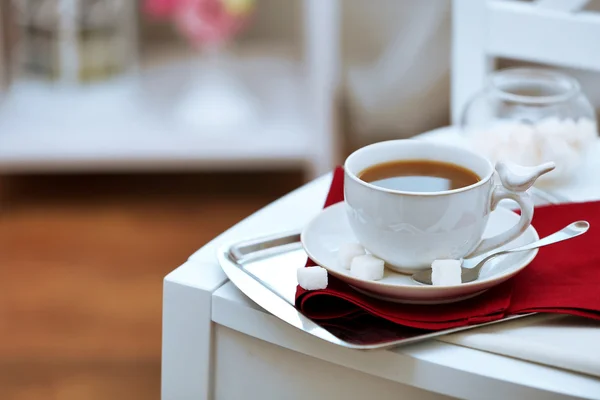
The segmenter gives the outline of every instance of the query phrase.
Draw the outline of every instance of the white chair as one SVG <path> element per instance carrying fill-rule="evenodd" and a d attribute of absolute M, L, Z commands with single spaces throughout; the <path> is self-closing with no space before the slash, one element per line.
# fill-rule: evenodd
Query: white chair
<path fill-rule="evenodd" d="M 453 20 L 451 76 L 451 103 L 452 123 L 456 124 L 466 103 L 473 94 L 481 88 L 488 73 L 494 69 L 495 61 L 499 57 L 530 62 L 559 67 L 568 67 L 589 70 L 600 71 L 600 13 L 583 9 L 591 0 L 535 0 L 529 1 L 507 0 L 453 0 L 452 16 Z"/>

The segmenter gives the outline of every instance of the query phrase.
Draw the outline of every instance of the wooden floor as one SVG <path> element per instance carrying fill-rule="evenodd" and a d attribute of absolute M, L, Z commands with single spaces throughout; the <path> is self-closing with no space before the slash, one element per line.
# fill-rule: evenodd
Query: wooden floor
<path fill-rule="evenodd" d="M 0 212 L 0 384 L 0 400 L 58 399 L 64 400 L 113 399 L 159 399 L 162 278 L 206 242 L 244 217 L 302 184 L 300 172 L 275 174 L 235 174 L 100 176 L 38 176 L 2 178 Z"/>

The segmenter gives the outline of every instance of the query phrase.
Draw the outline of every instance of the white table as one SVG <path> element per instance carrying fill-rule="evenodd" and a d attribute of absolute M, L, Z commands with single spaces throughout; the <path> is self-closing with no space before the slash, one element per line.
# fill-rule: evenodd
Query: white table
<path fill-rule="evenodd" d="M 163 400 L 186 399 L 363 399 L 437 399 L 453 397 L 475 399 L 537 399 L 600 398 L 600 379 L 586 375 L 475 349 L 478 342 L 477 329 L 463 334 L 390 350 L 371 352 L 361 352 L 341 348 L 306 334 L 268 314 L 242 294 L 226 277 L 218 265 L 215 254 L 217 247 L 225 242 L 299 228 L 320 211 L 331 177 L 327 175 L 308 184 L 273 203 L 242 221 L 193 254 L 186 262 L 167 276 L 164 281 L 162 371 L 162 396 Z M 585 175 L 558 193 L 577 201 L 600 198 L 600 172 L 600 162 L 592 161 Z M 450 130 L 440 130 L 429 136 L 434 140 L 456 140 Z"/>

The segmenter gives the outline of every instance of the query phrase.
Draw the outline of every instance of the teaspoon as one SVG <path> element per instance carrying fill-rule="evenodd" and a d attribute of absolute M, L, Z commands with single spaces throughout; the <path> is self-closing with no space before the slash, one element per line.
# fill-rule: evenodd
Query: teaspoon
<path fill-rule="evenodd" d="M 578 221 L 572 223 L 561 230 L 542 239 L 516 248 L 497 252 L 488 256 L 477 262 L 477 259 L 464 259 L 461 268 L 461 279 L 462 283 L 472 282 L 478 279 L 482 268 L 487 261 L 498 256 L 512 253 L 531 250 L 573 238 L 583 234 L 589 229 L 590 224 L 586 221 Z M 432 270 L 428 269 L 413 274 L 411 278 L 416 282 L 428 285 L 432 285 Z"/>

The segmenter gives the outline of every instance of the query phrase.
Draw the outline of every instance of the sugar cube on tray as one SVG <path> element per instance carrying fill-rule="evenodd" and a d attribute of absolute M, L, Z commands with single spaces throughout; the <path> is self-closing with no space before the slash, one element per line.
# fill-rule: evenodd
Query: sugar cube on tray
<path fill-rule="evenodd" d="M 340 266 L 345 269 L 350 270 L 352 261 L 355 257 L 366 254 L 364 247 L 358 243 L 349 242 L 351 243 L 345 243 L 341 245 L 338 251 L 338 261 Z"/>
<path fill-rule="evenodd" d="M 451 259 L 440 259 L 438 260 L 434 260 L 432 264 L 432 284 L 438 286 L 446 286 L 459 285 L 462 283 L 461 274 L 461 267 L 462 263 L 461 260 Z"/>
<path fill-rule="evenodd" d="M 314 290 L 325 289 L 328 284 L 328 279 L 327 270 L 319 266 L 313 266 L 311 267 L 305 267 L 297 269 L 297 277 L 298 283 L 303 289 L 308 290 Z"/>
<path fill-rule="evenodd" d="M 384 261 L 370 254 L 356 256 L 352 260 L 350 270 L 351 275 L 357 278 L 365 280 L 379 280 L 383 278 L 384 272 Z"/>

